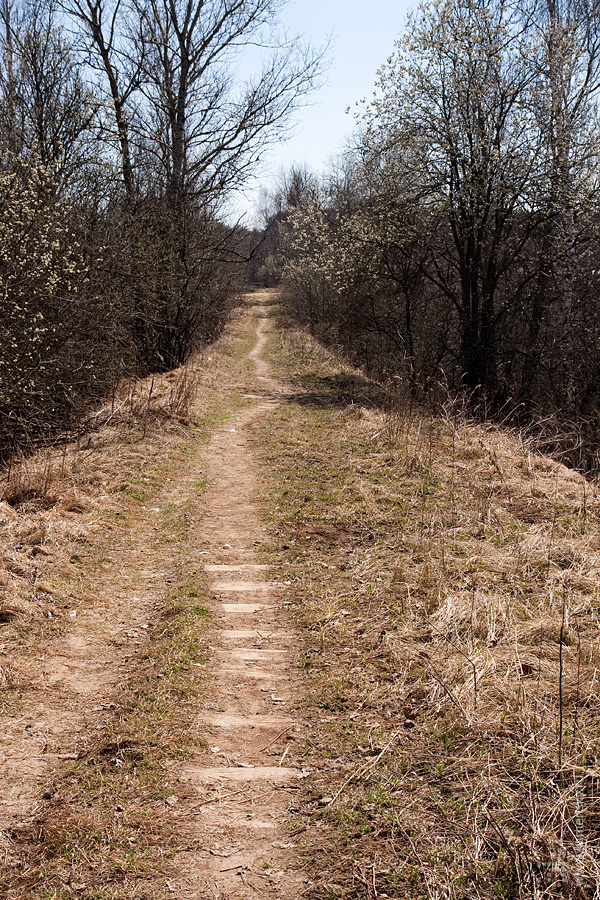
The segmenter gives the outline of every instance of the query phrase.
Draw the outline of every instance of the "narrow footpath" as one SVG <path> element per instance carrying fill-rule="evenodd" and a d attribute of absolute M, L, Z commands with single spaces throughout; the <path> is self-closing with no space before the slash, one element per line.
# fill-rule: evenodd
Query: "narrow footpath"
<path fill-rule="evenodd" d="M 283 898 L 299 897 L 304 885 L 303 875 L 294 869 L 294 846 L 283 827 L 305 771 L 293 764 L 293 738 L 297 725 L 294 713 L 297 675 L 289 649 L 293 638 L 287 627 L 285 585 L 274 579 L 269 567 L 258 562 L 258 548 L 267 537 L 257 509 L 257 465 L 252 449 L 254 427 L 284 398 L 283 387 L 272 379 L 262 355 L 265 339 L 267 309 L 258 305 L 250 310 L 257 320 L 257 341 L 251 354 L 260 388 L 259 394 L 247 396 L 254 402 L 213 438 L 208 453 L 210 486 L 205 496 L 207 512 L 199 533 L 213 592 L 217 600 L 215 641 L 209 698 L 201 711 L 197 729 L 207 737 L 206 753 L 190 761 L 180 775 L 196 787 L 202 799 L 193 828 L 192 850 L 180 855 L 177 866 L 182 874 L 172 889 L 177 898 L 252 898 L 274 894 Z"/>
<path fill-rule="evenodd" d="M 266 566 L 260 548 L 269 536 L 260 515 L 258 454 L 252 448 L 267 417 L 286 397 L 285 388 L 273 379 L 263 355 L 269 326 L 267 307 L 256 294 L 238 331 L 216 353 L 215 374 L 205 365 L 199 378 L 198 417 L 212 439 L 198 427 L 197 438 L 175 425 L 152 441 L 100 435 L 87 480 L 65 513 L 56 497 L 40 510 L 12 509 L 4 502 L 4 547 L 14 572 L 21 557 L 33 568 L 39 551 L 49 567 L 37 596 L 47 605 L 37 621 L 28 613 L 33 594 L 8 617 L 0 648 L 0 869 L 0 894 L 15 900 L 37 897 L 174 897 L 181 900 L 270 896 L 294 899 L 307 890 L 288 825 L 307 773 L 295 749 L 301 732 L 295 712 L 303 681 L 295 668 L 295 636 L 288 627 L 287 584 Z M 43 526 L 47 547 L 30 549 L 22 535 L 34 530 L 26 516 Z M 242 349 L 256 331 L 249 363 Z"/>

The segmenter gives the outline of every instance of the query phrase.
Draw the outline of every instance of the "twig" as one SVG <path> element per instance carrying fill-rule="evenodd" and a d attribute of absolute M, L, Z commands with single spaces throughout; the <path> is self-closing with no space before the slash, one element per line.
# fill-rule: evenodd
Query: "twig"
<path fill-rule="evenodd" d="M 184 429 L 179 423 L 175 422 L 173 422 L 173 427 L 174 427 L 180 430 L 187 438 L 191 440 L 192 439 L 192 435 L 188 434 L 190 433 Z"/>
<path fill-rule="evenodd" d="M 113 407 L 111 413 L 108 417 L 102 424 L 103 427 L 107 426 L 111 420 L 127 403 L 127 398 L 119 406 L 115 408 L 113 402 Z"/>
<path fill-rule="evenodd" d="M 288 743 L 284 752 L 278 764 L 279 767 L 281 767 L 284 760 L 289 750 L 289 743 Z"/>
<path fill-rule="evenodd" d="M 557 505 L 558 483 L 558 466 L 555 472 L 555 481 L 553 505 L 553 512 L 550 537 L 548 546 L 547 561 L 546 566 L 548 571 L 551 563 L 551 557 L 557 521 Z"/>
<path fill-rule="evenodd" d="M 474 706 L 477 710 L 477 670 L 475 661 L 467 654 L 462 649 L 462 648 L 453 641 L 439 629 L 435 625 L 425 613 L 423 613 L 423 617 L 430 627 L 437 631 L 437 633 L 449 643 L 469 662 L 473 669 L 474 685 Z M 477 586 L 473 585 L 474 594 Z"/>
<path fill-rule="evenodd" d="M 213 798 L 203 801 L 198 805 L 202 806 L 210 803 L 217 802 L 239 794 L 241 793 L 245 793 L 247 789 L 243 788 L 223 794 Z"/>
<path fill-rule="evenodd" d="M 471 719 L 458 699 L 437 674 L 429 662 L 431 674 L 440 685 L 449 697 L 450 699 L 457 707 L 461 711 L 469 725 L 471 724 Z"/>
<path fill-rule="evenodd" d="M 270 747 L 279 740 L 279 738 L 291 730 L 294 726 L 292 725 L 280 732 L 275 738 L 257 752 L 263 752 Z"/>
<path fill-rule="evenodd" d="M 361 777 L 364 775 L 374 767 L 389 749 L 401 733 L 397 730 L 392 736 L 384 748 L 383 748 L 375 759 L 365 767 L 352 773 L 346 780 L 334 796 L 327 805 L 329 808 L 336 801 L 347 786 L 355 778 Z"/>

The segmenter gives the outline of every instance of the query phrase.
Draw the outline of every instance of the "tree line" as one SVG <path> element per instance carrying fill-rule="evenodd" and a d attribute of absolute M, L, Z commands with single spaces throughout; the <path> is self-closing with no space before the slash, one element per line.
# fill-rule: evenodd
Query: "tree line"
<path fill-rule="evenodd" d="M 522 423 L 537 422 L 551 449 L 563 451 L 571 464 L 597 472 L 600 441 L 600 237 L 598 207 L 599 170 L 600 4 L 594 0 L 431 0 L 418 7 L 388 62 L 381 68 L 373 101 L 363 108 L 352 145 L 328 176 L 318 179 L 303 170 L 292 171 L 273 202 L 267 228 L 285 260 L 286 305 L 292 314 L 371 371 L 401 381 L 420 396 L 448 390 L 479 412 Z"/>
<path fill-rule="evenodd" d="M 191 352 L 220 333 L 241 278 L 238 232 L 225 218 L 229 197 L 246 181 L 267 146 L 285 133 L 291 112 L 318 80 L 323 55 L 281 32 L 276 0 L 4 0 L 0 5 L 0 280 L 3 297 L 0 313 L 0 458 L 7 458 L 19 445 L 78 423 L 93 403 L 108 393 L 123 376 L 169 369 L 186 361 Z M 259 61 L 248 59 L 249 46 L 262 48 Z"/>

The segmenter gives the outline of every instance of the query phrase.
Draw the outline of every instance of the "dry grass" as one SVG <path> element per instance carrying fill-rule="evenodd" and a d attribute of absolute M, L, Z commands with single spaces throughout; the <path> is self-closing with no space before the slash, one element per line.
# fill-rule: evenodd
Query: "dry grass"
<path fill-rule="evenodd" d="M 291 334 L 273 354 L 299 392 L 268 426 L 278 443 L 265 433 L 265 454 L 273 474 L 270 485 L 278 553 L 298 589 L 298 619 L 309 634 L 304 660 L 313 693 L 309 711 L 316 726 L 307 751 L 324 760 L 331 773 L 314 783 L 313 814 L 306 820 L 307 850 L 318 872 L 313 897 L 592 897 L 600 895 L 599 822 L 600 730 L 598 719 L 600 504 L 595 486 L 554 461 L 536 454 L 517 434 L 473 425 L 455 413 L 437 419 L 393 402 L 300 334 Z"/>
<path fill-rule="evenodd" d="M 0 475 L 0 624 L 18 619 L 30 633 L 34 620 L 47 620 L 57 602 L 69 601 L 70 590 L 62 590 L 55 582 L 80 578 L 79 555 L 106 516 L 123 515 L 122 497 L 143 501 L 154 479 L 151 469 L 180 443 L 206 436 L 208 427 L 227 411 L 237 372 L 231 373 L 231 355 L 224 340 L 193 362 L 178 370 L 136 382 L 124 382 L 105 406 L 96 412 L 88 430 L 72 442 L 16 456 Z"/>
<path fill-rule="evenodd" d="M 122 382 L 110 399 L 110 403 L 96 412 L 91 424 L 101 427 L 111 424 L 140 429 L 144 435 L 148 429 L 161 423 L 177 423 L 189 426 L 198 387 L 201 383 L 204 370 L 203 362 L 208 361 L 209 353 L 202 358 L 171 372 L 160 375 L 153 375 L 143 380 L 129 379 Z"/>

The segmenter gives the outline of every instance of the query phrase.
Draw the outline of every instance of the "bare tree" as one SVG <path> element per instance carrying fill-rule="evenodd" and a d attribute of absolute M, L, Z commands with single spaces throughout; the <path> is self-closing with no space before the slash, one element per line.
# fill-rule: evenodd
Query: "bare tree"
<path fill-rule="evenodd" d="M 510 410 L 515 417 L 550 413 L 556 428 L 556 445 L 578 445 L 568 460 L 577 466 L 597 468 L 600 319 L 597 302 L 599 229 L 597 210 L 600 185 L 599 99 L 600 85 L 600 6 L 597 0 L 433 0 L 420 5 L 394 55 L 381 70 L 376 98 L 366 109 L 354 163 L 354 198 L 351 204 L 332 197 L 303 209 L 295 219 L 286 271 L 298 313 L 312 324 L 315 310 L 324 318 L 330 335 L 342 340 L 354 357 L 374 361 L 380 371 L 412 358 L 417 379 L 423 386 L 443 378 L 452 389 L 465 388 L 480 410 Z"/>
<path fill-rule="evenodd" d="M 42 166 L 45 172 L 45 184 L 60 192 L 72 190 L 83 165 L 92 163 L 91 137 L 97 123 L 98 101 L 92 90 L 86 83 L 80 62 L 73 55 L 72 48 L 55 23 L 55 10 L 51 4 L 32 4 L 18 9 L 7 0 L 0 9 L 3 36 L 0 64 L 0 91 L 2 98 L 0 109 L 0 140 L 6 153 L 23 165 Z"/>
<path fill-rule="evenodd" d="M 289 114 L 318 80 L 324 55 L 304 46 L 297 40 L 281 40 L 276 26 L 278 4 L 273 0 L 154 0 L 143 4 L 134 0 L 68 0 L 67 10 L 79 24 L 93 64 L 103 76 L 112 108 L 126 193 L 132 199 L 135 192 L 135 163 L 143 160 L 148 170 L 144 175 L 145 183 L 160 187 L 171 201 L 191 196 L 219 206 L 227 192 L 242 182 L 269 142 L 280 137 L 289 123 Z M 274 48 L 259 74 L 244 80 L 239 73 L 240 56 L 248 45 Z"/>
<path fill-rule="evenodd" d="M 473 392 L 493 393 L 498 382 L 498 331 L 518 296 L 514 292 L 498 291 L 531 235 L 521 211 L 533 203 L 538 136 L 527 104 L 534 75 L 522 62 L 523 30 L 513 9 L 502 0 L 492 3 L 481 0 L 444 0 L 421 8 L 395 56 L 381 71 L 380 94 L 369 111 L 364 142 L 368 166 L 375 172 L 383 170 L 397 185 L 411 185 L 414 208 L 427 213 L 432 243 L 427 277 L 449 301 L 457 319 L 459 335 L 456 362 L 463 372 L 464 383 Z"/>
<path fill-rule="evenodd" d="M 574 284 L 577 265 L 577 244 L 589 222 L 597 199 L 598 181 L 596 171 L 598 154 L 596 101 L 600 90 L 600 4 L 595 0 L 534 0 L 531 6 L 525 5 L 521 12 L 524 24 L 531 32 L 538 52 L 531 58 L 536 70 L 536 90 L 532 96 L 534 113 L 541 140 L 541 173 L 538 202 L 544 213 L 537 283 L 533 298 L 529 327 L 528 342 L 532 350 L 527 359 L 525 382 L 529 382 L 540 365 L 543 336 L 548 344 L 547 324 L 552 319 L 554 331 L 560 321 L 558 340 L 556 333 L 550 339 L 559 350 L 557 365 L 562 368 L 562 377 L 556 374 L 553 380 L 559 394 L 573 395 L 576 353 L 573 326 Z"/>
<path fill-rule="evenodd" d="M 133 209 L 136 199 L 136 189 L 130 131 L 130 112 L 128 108 L 133 96 L 140 86 L 140 73 L 143 60 L 137 52 L 131 53 L 131 38 L 128 20 L 128 11 L 124 6 L 123 0 L 116 0 L 112 3 L 108 0 L 69 0 L 63 8 L 79 25 L 89 64 L 101 75 L 100 84 L 104 86 L 112 110 L 124 190 L 128 206 Z"/>
<path fill-rule="evenodd" d="M 223 284 L 223 238 L 216 219 L 229 193 L 243 182 L 269 142 L 281 136 L 288 126 L 290 113 L 319 78 L 323 56 L 296 41 L 281 40 L 277 26 L 278 0 L 100 0 L 64 0 L 73 21 L 77 22 L 90 62 L 100 74 L 112 114 L 106 133 L 113 136 L 120 162 L 127 213 L 126 220 L 128 269 L 125 290 L 141 369 L 170 367 L 183 361 L 201 335 L 209 318 L 214 321 L 215 304 L 208 318 L 201 307 L 206 297 L 223 295 L 212 287 Z M 258 74 L 244 79 L 239 75 L 247 45 L 262 48 L 267 60 Z M 218 321 L 227 314 L 224 303 Z"/>

